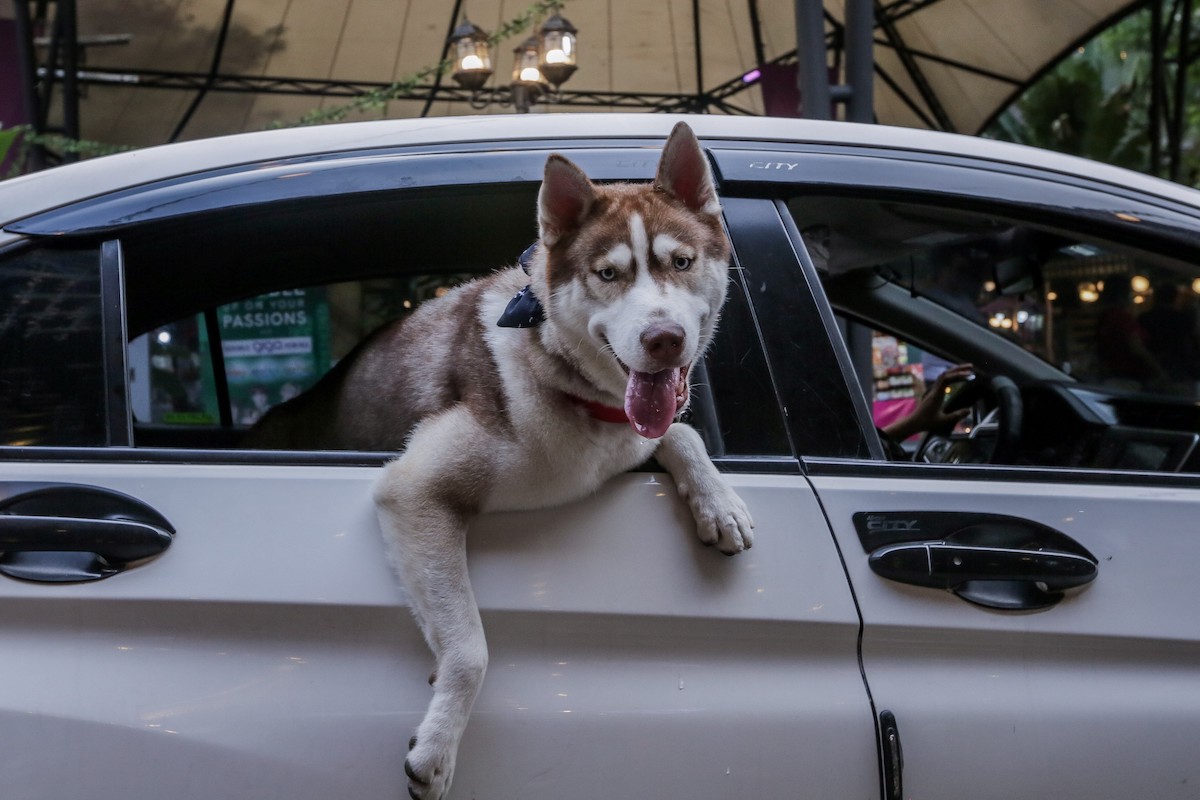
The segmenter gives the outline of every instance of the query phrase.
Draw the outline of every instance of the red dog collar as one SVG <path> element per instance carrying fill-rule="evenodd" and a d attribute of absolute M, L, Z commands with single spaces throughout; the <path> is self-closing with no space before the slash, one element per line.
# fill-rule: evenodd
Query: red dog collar
<path fill-rule="evenodd" d="M 605 405 L 597 402 L 584 399 L 570 394 L 564 393 L 567 399 L 586 410 L 591 417 L 600 421 L 614 423 L 628 423 L 629 421 L 624 409 Z"/>

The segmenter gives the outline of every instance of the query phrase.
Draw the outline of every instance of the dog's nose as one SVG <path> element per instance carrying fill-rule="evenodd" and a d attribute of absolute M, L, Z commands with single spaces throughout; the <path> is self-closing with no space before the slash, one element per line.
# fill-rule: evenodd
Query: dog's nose
<path fill-rule="evenodd" d="M 673 362 L 682 353 L 685 333 L 680 325 L 673 323 L 663 323 L 650 326 L 643 331 L 640 337 L 641 343 L 645 351 L 652 359 L 667 364 Z"/>

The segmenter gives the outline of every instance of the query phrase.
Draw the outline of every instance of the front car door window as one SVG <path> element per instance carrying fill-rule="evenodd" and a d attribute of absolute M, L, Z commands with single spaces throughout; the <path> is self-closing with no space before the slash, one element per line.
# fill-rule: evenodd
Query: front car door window
<path fill-rule="evenodd" d="M 983 381 L 1006 376 L 1019 386 L 1025 410 L 1020 440 L 1001 461 L 1029 466 L 1200 472 L 1195 445 L 1200 436 L 1196 378 L 1200 373 L 1200 319 L 1196 311 L 1200 264 L 1057 227 L 1021 222 L 1004 215 L 970 212 L 933 205 L 865 199 L 801 196 L 788 205 L 830 297 L 841 313 L 876 330 L 870 392 L 878 412 L 882 400 L 906 399 L 903 383 L 930 382 L 953 363 L 972 362 Z M 961 432 L 943 455 L 957 463 L 990 462 L 988 446 L 971 447 L 967 438 L 987 438 L 985 431 Z"/>
<path fill-rule="evenodd" d="M 874 401 L 903 394 L 906 375 L 928 384 L 953 363 L 973 362 L 982 381 L 1006 376 L 1020 386 L 1024 415 L 1019 441 L 1001 461 L 1035 467 L 1200 472 L 1200 425 L 1195 378 L 1200 372 L 1200 326 L 1193 283 L 1200 288 L 1200 265 L 1119 243 L 988 213 L 964 212 L 945 207 L 855 198 L 799 197 L 788 204 L 830 295 L 842 313 L 879 331 L 872 367 L 903 367 L 870 386 Z M 993 435 L 977 429 L 949 434 L 942 459 L 975 463 L 991 462 L 989 445 L 969 443 Z"/>

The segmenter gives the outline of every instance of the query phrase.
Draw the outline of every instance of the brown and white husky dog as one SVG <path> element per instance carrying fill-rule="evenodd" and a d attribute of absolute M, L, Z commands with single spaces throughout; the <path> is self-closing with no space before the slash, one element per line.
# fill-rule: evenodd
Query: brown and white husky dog
<path fill-rule="evenodd" d="M 516 267 L 479 279 L 425 304 L 412 317 L 371 337 L 313 390 L 270 413 L 250 435 L 253 446 L 404 450 L 387 468 L 375 488 L 375 501 L 389 556 L 408 592 L 413 612 L 436 659 L 431 703 L 411 743 L 405 766 L 411 795 L 419 800 L 438 800 L 449 790 L 459 743 L 489 662 L 484 632 L 468 577 L 465 537 L 470 518 L 483 511 L 543 508 L 589 495 L 608 479 L 654 457 L 671 473 L 694 515 L 699 539 L 730 555 L 751 547 L 753 525 L 748 510 L 711 463 L 698 433 L 675 420 L 689 401 L 688 375 L 713 335 L 726 294 L 730 252 L 708 163 L 691 129 L 682 122 L 670 133 L 653 184 L 594 185 L 577 166 L 557 154 L 549 157 L 538 199 L 539 242 L 526 274 Z M 498 327 L 511 301 L 525 286 L 542 306 L 525 327 Z"/>

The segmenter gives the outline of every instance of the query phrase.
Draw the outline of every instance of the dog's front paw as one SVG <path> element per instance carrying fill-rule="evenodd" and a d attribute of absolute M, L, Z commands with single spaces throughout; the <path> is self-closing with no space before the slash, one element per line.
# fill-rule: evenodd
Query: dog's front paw
<path fill-rule="evenodd" d="M 408 779 L 408 793 L 413 800 L 442 800 L 449 788 L 453 774 L 456 748 L 452 746 L 438 745 L 435 738 L 418 734 L 410 740 L 408 754 L 404 764 L 404 769 Z"/>
<path fill-rule="evenodd" d="M 704 544 L 714 546 L 727 555 L 734 555 L 753 546 L 753 521 L 747 506 L 731 487 L 722 481 L 701 491 L 692 493 L 688 499 L 696 522 L 698 537 Z"/>
<path fill-rule="evenodd" d="M 703 439 L 687 424 L 672 424 L 662 439 L 656 457 L 673 477 L 679 494 L 688 504 L 695 520 L 698 538 L 706 545 L 715 545 L 723 554 L 732 555 L 752 547 L 754 521 L 746 505 L 708 458 Z"/>

